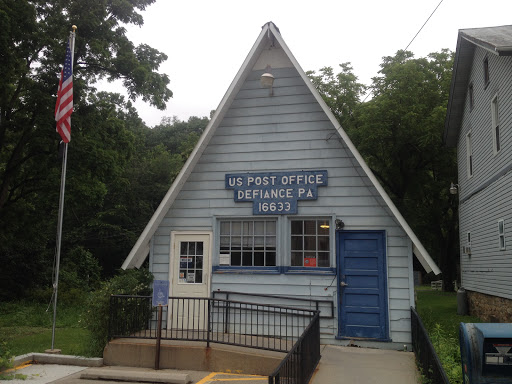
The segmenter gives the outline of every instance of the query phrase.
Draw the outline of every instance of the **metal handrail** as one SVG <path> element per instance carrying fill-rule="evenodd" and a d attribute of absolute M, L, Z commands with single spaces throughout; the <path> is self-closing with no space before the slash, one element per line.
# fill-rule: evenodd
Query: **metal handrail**
<path fill-rule="evenodd" d="M 332 300 L 292 297 L 280 295 L 266 294 L 260 294 L 231 291 L 218 290 L 212 292 L 214 298 L 219 294 L 226 294 L 226 300 L 229 300 L 229 295 L 235 295 L 256 297 L 269 298 L 273 298 L 285 300 L 305 302 L 315 303 L 315 310 L 321 312 L 320 307 L 320 303 L 328 304 L 330 311 L 330 315 L 324 315 L 320 314 L 320 318 L 330 319 L 334 319 L 334 304 Z"/>

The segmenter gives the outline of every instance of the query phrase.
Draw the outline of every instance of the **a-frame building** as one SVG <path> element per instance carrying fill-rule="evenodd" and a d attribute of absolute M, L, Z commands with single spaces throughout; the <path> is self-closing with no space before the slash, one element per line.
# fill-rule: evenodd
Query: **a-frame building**
<path fill-rule="evenodd" d="M 276 26 L 270 22 L 265 25 L 194 150 L 123 264 L 122 269 L 140 267 L 149 255 L 150 270 L 158 280 L 170 280 L 170 296 L 210 296 L 212 292 L 230 291 L 301 298 L 306 302 L 313 299 L 333 302 L 333 316 L 329 316 L 327 308 L 322 308 L 321 341 L 326 344 L 345 344 L 351 340 L 359 345 L 401 349 L 411 342 L 410 307 L 414 306 L 413 261 L 414 254 L 426 271 L 441 272 L 379 183 L 289 50 Z M 273 86 L 263 86 L 263 78 L 273 78 Z"/>

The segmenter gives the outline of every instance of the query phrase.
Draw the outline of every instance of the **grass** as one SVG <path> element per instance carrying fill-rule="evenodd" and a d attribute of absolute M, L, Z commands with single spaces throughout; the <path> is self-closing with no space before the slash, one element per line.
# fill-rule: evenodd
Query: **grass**
<path fill-rule="evenodd" d="M 5 342 L 4 347 L 12 357 L 32 352 L 42 352 L 51 348 L 53 317 L 53 309 L 44 304 L 29 302 L 0 302 L 0 342 Z M 82 305 L 63 305 L 57 307 L 57 315 L 54 348 L 61 349 L 63 354 L 88 356 L 88 349 L 90 334 L 81 324 Z"/>
<path fill-rule="evenodd" d="M 458 338 L 459 325 L 461 321 L 470 323 L 481 322 L 479 318 L 472 316 L 463 316 L 457 315 L 457 296 L 455 292 L 450 292 L 434 291 L 429 288 L 425 289 L 416 289 L 417 299 L 417 310 L 421 318 L 423 323 L 429 332 L 434 329 L 435 325 L 439 324 L 443 330 L 452 336 Z"/>
<path fill-rule="evenodd" d="M 430 287 L 420 287 L 420 289 L 416 289 L 417 299 L 417 310 L 427 331 L 451 384 L 462 384 L 462 375 L 459 342 L 459 328 L 461 322 L 470 323 L 482 322 L 479 318 L 472 316 L 461 316 L 457 314 L 457 294 L 454 292 L 444 292 L 431 290 Z"/>

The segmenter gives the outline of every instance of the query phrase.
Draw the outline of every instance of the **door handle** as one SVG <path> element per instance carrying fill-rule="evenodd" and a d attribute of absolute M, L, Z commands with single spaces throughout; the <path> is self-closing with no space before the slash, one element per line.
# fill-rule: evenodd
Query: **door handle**
<path fill-rule="evenodd" d="M 340 285 L 341 287 L 345 287 L 349 285 L 346 283 L 347 282 L 342 281 L 341 280 Z"/>

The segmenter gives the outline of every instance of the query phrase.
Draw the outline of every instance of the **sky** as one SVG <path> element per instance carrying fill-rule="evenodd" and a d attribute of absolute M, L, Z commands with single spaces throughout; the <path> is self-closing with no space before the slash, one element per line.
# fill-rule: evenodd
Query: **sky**
<path fill-rule="evenodd" d="M 150 128 L 158 124 L 163 117 L 175 117 L 186 121 L 191 116 L 209 116 L 211 110 L 216 109 L 257 38 L 264 23 L 271 21 L 279 28 L 282 37 L 304 71 L 330 66 L 337 72 L 338 64 L 350 62 L 360 82 L 370 86 L 372 77 L 377 76 L 383 56 L 391 56 L 401 49 L 405 49 L 438 5 L 437 10 L 408 48 L 419 58 L 446 48 L 455 52 L 458 30 L 511 24 L 512 2 L 508 0 L 443 0 L 439 6 L 440 0 L 361 0 L 357 1 L 329 0 L 281 0 L 250 2 L 242 0 L 189 0 L 183 1 L 157 0 L 143 12 L 144 23 L 142 27 L 128 26 L 127 36 L 137 45 L 145 43 L 166 54 L 169 59 L 161 65 L 159 72 L 169 75 L 173 97 L 167 104 L 167 110 L 161 111 L 140 100 L 135 102 L 139 115 Z M 122 89 L 115 84 L 109 84 L 103 89 L 118 92 Z"/>

